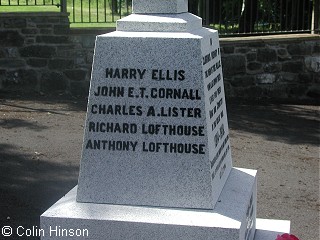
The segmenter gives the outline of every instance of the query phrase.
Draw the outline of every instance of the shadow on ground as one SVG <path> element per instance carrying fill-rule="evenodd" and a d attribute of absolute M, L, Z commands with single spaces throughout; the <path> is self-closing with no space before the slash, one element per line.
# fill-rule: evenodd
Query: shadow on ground
<path fill-rule="evenodd" d="M 64 115 L 63 111 L 85 111 L 87 103 L 87 97 L 74 97 L 70 95 L 66 94 L 62 94 L 40 95 L 36 93 L 31 94 L 23 93 L 18 93 L 6 92 L 0 91 L 0 104 L 15 108 L 18 108 L 20 112 L 28 112 L 32 111 L 37 112 L 49 112 L 53 114 L 57 114 Z M 38 108 L 27 106 L 18 105 L 14 103 L 11 103 L 11 101 L 17 101 L 18 101 L 43 103 L 45 107 L 38 107 Z M 56 112 L 55 107 L 49 108 L 48 106 L 57 104 L 64 104 L 69 107 L 66 109 L 60 109 Z"/>
<path fill-rule="evenodd" d="M 291 144 L 309 144 L 318 146 L 320 133 L 319 106 L 280 105 L 269 104 L 261 105 L 255 105 L 237 104 L 233 102 L 227 105 L 228 111 L 228 121 L 231 129 L 237 130 L 263 136 L 266 140 L 284 142 Z"/>
<path fill-rule="evenodd" d="M 80 147 L 82 136 L 84 113 L 86 109 L 86 99 L 66 99 L 62 96 L 38 97 L 4 96 L 0 94 L 0 115 L 0 226 L 8 225 L 15 229 L 19 226 L 26 228 L 39 227 L 39 216 L 53 204 L 77 184 L 79 165 L 79 159 L 76 155 L 75 149 Z M 266 140 L 290 144 L 319 145 L 319 110 L 317 106 L 279 105 L 268 104 L 262 105 L 256 105 L 233 102 L 227 103 L 230 127 L 235 134 L 245 132 L 253 135 L 262 136 Z M 34 144 L 30 147 L 30 135 L 33 135 L 34 142 L 42 142 L 39 146 L 46 154 L 33 150 Z M 15 235 L 9 239 L 40 239 L 36 237 L 22 238 Z M 23 133 L 25 138 L 20 137 Z"/>
<path fill-rule="evenodd" d="M 39 226 L 39 216 L 50 206 L 77 184 L 78 166 L 71 166 L 44 161 L 41 155 L 36 156 L 26 154 L 21 150 L 12 145 L 6 144 L 0 144 L 0 151 L 1 155 L 0 162 L 0 224 L 3 226 L 10 226 L 15 230 L 19 225 L 26 229 Z M 25 239 L 17 236 L 15 232 L 10 239 Z M 39 239 L 36 237 L 29 237 L 27 239 Z M 22 229 L 19 233 L 23 233 Z"/>
<path fill-rule="evenodd" d="M 13 129 L 23 128 L 27 128 L 34 131 L 41 131 L 48 128 L 47 126 L 41 125 L 22 119 L 13 118 L 9 118 L 7 119 L 0 119 L 0 128 Z"/>

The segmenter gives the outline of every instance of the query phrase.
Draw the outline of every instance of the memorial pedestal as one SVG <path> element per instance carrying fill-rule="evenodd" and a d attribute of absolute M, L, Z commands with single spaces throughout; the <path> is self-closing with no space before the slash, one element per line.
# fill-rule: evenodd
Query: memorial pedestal
<path fill-rule="evenodd" d="M 98 36 L 96 42 L 78 186 L 72 190 L 49 209 L 41 217 L 42 239 L 77 239 L 82 238 L 96 240 L 141 240 L 180 240 L 192 239 L 197 240 L 250 240 L 275 239 L 277 233 L 267 230 L 256 230 L 256 222 L 257 183 L 255 170 L 232 168 L 232 162 L 218 32 L 211 29 L 202 28 L 201 18 L 186 12 L 188 0 L 134 0 L 133 9 L 135 13 L 117 22 L 117 31 Z M 259 219 L 258 224 L 271 223 Z"/>
<path fill-rule="evenodd" d="M 41 226 L 46 234 L 42 239 L 64 239 L 63 236 L 57 236 L 55 231 L 50 232 L 50 228 L 55 230 L 58 225 L 60 230 L 64 229 L 68 230 L 85 229 L 89 230 L 87 239 L 97 240 L 116 239 L 137 239 L 154 240 L 158 239 L 175 240 L 182 240 L 191 239 L 195 240 L 206 239 L 232 240 L 245 239 L 253 239 L 255 231 L 256 201 L 256 170 L 240 169 L 234 168 L 231 172 L 214 210 L 173 208 L 163 208 L 136 206 L 84 203 L 76 203 L 76 188 L 70 191 L 66 196 L 61 199 L 41 216 Z M 71 236 L 65 236 L 65 239 L 78 239 Z"/>
<path fill-rule="evenodd" d="M 156 28 L 158 32 L 138 32 L 118 31 L 98 36 L 96 44 L 82 156 L 78 186 L 77 201 L 82 202 L 151 206 L 213 209 L 232 167 L 231 153 L 221 63 L 221 58 L 217 30 L 202 29 L 200 20 L 197 30 L 190 32 L 165 32 L 152 22 L 147 24 Z"/>
<path fill-rule="evenodd" d="M 41 228 L 44 229 L 44 235 L 41 239 L 45 240 L 72 239 L 79 239 L 80 236 L 90 240 L 109 240 L 131 239 L 156 240 L 160 239 L 173 240 L 184 240 L 188 239 L 197 240 L 207 239 L 230 240 L 248 239 L 261 240 L 271 240 L 276 239 L 277 235 L 290 231 L 290 222 L 277 220 L 255 219 L 256 205 L 250 205 L 250 196 L 253 196 L 252 204 L 256 202 L 256 170 L 240 169 L 234 168 L 231 172 L 216 206 L 214 210 L 195 209 L 163 208 L 104 204 L 82 203 L 76 202 L 76 187 L 44 213 L 41 217 Z M 77 232 L 78 230 L 78 236 L 70 236 Z M 252 212 L 252 216 L 248 215 L 248 210 Z"/>

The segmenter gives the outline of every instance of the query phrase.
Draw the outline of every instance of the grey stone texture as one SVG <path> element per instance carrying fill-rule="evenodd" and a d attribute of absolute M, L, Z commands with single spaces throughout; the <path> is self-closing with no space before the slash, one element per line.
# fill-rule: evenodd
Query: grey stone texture
<path fill-rule="evenodd" d="M 202 27 L 202 19 L 199 17 L 189 13 L 183 13 L 179 14 L 156 14 L 150 15 L 136 14 L 132 14 L 129 16 L 117 21 L 117 31 L 126 31 L 147 32 L 153 31 L 162 32 L 185 32 L 194 30 Z"/>
<path fill-rule="evenodd" d="M 87 95 L 89 87 L 89 79 L 92 61 L 92 55 L 94 44 L 94 36 L 89 36 L 83 35 L 75 37 L 71 36 L 68 15 L 61 13 L 2 13 L 0 19 L 0 71 L 3 73 L 0 79 L 0 89 L 19 91 L 51 93 L 58 91 L 84 96 Z M 73 40 L 77 37 L 77 41 Z"/>
<path fill-rule="evenodd" d="M 37 36 L 36 38 L 36 42 L 38 43 L 55 44 L 59 44 L 68 43 L 69 41 L 68 37 L 66 36 L 57 36 L 44 35 L 40 36 Z"/>
<path fill-rule="evenodd" d="M 85 203 L 76 202 L 76 198 L 77 186 L 44 213 L 40 216 L 41 227 L 46 233 L 50 233 L 50 227 L 54 228 L 59 225 L 61 229 L 87 229 L 89 234 L 85 239 L 94 240 L 115 239 L 119 240 L 124 239 L 133 239 L 158 240 L 162 239 L 171 240 L 191 240 L 208 239 L 231 240 L 261 240 L 265 238 L 255 238 L 256 224 L 256 199 L 257 195 L 256 182 L 256 170 L 233 168 L 216 205 L 215 209 L 160 208 L 151 206 L 138 206 L 105 204 Z M 278 228 L 273 226 L 268 232 L 269 239 L 275 239 L 277 232 L 273 232 L 278 229 L 279 232 L 289 232 L 287 221 L 285 229 Z M 42 240 L 53 239 L 67 239 L 69 240 L 78 239 L 74 236 L 62 236 L 43 234 Z M 260 227 L 268 228 L 268 224 Z M 259 228 L 257 234 L 261 234 L 264 232 L 259 233 Z"/>
<path fill-rule="evenodd" d="M 140 13 L 145 14 L 143 13 L 150 14 L 158 14 L 156 13 L 165 14 L 171 14 L 188 12 L 188 0 L 160 0 L 162 1 L 156 0 L 151 0 L 147 1 L 143 0 L 133 0 L 133 13 Z"/>
<path fill-rule="evenodd" d="M 176 28 L 165 31 L 155 23 L 165 22 L 168 16 L 161 16 L 141 15 L 139 19 L 134 19 L 138 26 L 145 27 L 141 22 L 145 22 L 147 32 L 142 34 L 137 27 L 125 18 L 121 30 L 97 36 L 95 46 L 94 62 L 92 68 L 88 106 L 81 159 L 78 186 L 41 216 L 41 227 L 49 232 L 53 225 L 72 229 L 74 225 L 90 227 L 91 235 L 89 239 L 103 239 L 107 236 L 111 239 L 196 239 L 251 240 L 255 239 L 256 223 L 257 183 L 255 170 L 232 168 L 231 152 L 218 31 L 201 27 L 187 27 L 171 22 Z M 182 20 L 193 14 L 181 13 Z M 47 238 L 43 234 L 42 239 L 58 239 L 51 235 Z M 239 56 L 237 64 L 246 57 Z M 59 76 L 48 76 L 53 79 Z M 69 77 L 73 75 L 69 70 Z M 180 91 L 184 94 L 176 94 Z"/>
<path fill-rule="evenodd" d="M 320 55 L 318 49 L 320 45 L 320 35 L 294 35 L 292 36 L 279 36 L 259 37 L 249 37 L 241 39 L 233 39 L 229 38 L 221 40 L 223 70 L 226 77 L 225 82 L 227 92 L 227 97 L 232 98 L 255 99 L 260 99 L 280 101 L 295 101 L 318 102 L 317 96 L 320 91 L 319 78 L 320 80 Z"/>
<path fill-rule="evenodd" d="M 86 124 L 88 126 L 96 122 L 118 123 L 122 125 L 128 123 L 128 115 L 95 113 L 96 104 L 110 108 L 116 106 L 131 107 L 140 106 L 140 114 L 130 114 L 130 123 L 137 125 L 137 132 L 127 136 L 117 132 L 106 135 L 92 132 L 91 128 L 86 128 L 82 155 L 77 201 L 82 202 L 105 203 L 152 206 L 193 208 L 212 209 L 215 204 L 232 167 L 225 104 L 220 50 L 217 31 L 207 29 L 201 28 L 191 32 L 147 32 L 141 36 L 141 32 L 118 31 L 97 36 L 96 44 Z M 204 134 L 191 136 L 163 133 L 162 125 L 174 126 L 178 124 L 184 126 L 204 126 Z M 198 99 L 160 97 L 160 91 L 175 89 L 198 92 Z M 166 150 L 165 144 L 187 146 L 191 144 L 205 146 L 205 150 L 200 152 Z M 104 96 L 98 94 L 100 89 L 109 87 L 122 87 L 127 97 Z M 196 110 L 202 114 L 184 116 L 180 113 L 173 118 L 167 115 L 167 111 L 173 108 L 187 108 L 192 111 Z M 109 146 L 116 144 L 126 142 L 136 145 L 125 151 L 115 150 Z M 90 144 L 97 141 L 103 141 L 107 144 L 100 151 Z M 159 125 L 161 129 L 159 134 L 148 133 L 149 126 Z M 140 71 L 144 72 L 143 77 L 128 76 L 129 70 L 135 72 Z M 130 86 L 134 91 L 133 97 L 128 97 Z M 138 92 L 141 87 L 145 87 L 145 96 Z M 160 148 L 154 151 L 154 144 L 159 144 Z M 120 71 L 123 76 L 111 74 Z M 155 109 L 155 114 L 152 114 L 151 109 Z M 176 78 L 180 73 L 184 76 Z M 206 61 L 202 60 L 206 56 Z"/>
<path fill-rule="evenodd" d="M 289 44 L 287 48 L 289 54 L 293 55 L 291 56 L 300 55 L 311 55 L 312 51 L 312 45 L 307 43 L 296 43 L 294 44 Z"/>
<path fill-rule="evenodd" d="M 74 81 L 85 81 L 87 77 L 87 70 L 85 69 L 75 69 L 71 70 L 68 70 L 64 71 L 64 74 L 70 79 Z"/>
<path fill-rule="evenodd" d="M 25 28 L 27 24 L 27 20 L 23 18 L 9 18 L 4 20 L 4 27 L 7 28 Z"/>
<path fill-rule="evenodd" d="M 320 35 L 304 35 L 298 35 L 239 38 L 220 38 L 221 50 L 227 97 L 234 98 L 254 99 L 259 98 L 286 101 L 317 101 L 316 94 L 309 94 L 320 90 L 319 82 L 320 76 Z M 36 87 L 33 91 L 40 91 L 42 82 L 40 76 L 45 72 L 52 72 L 48 65 L 50 59 L 52 64 L 52 60 L 62 58 L 73 62 L 67 69 L 85 71 L 85 79 L 77 80 L 73 77 L 67 76 L 65 70 L 55 68 L 57 72 L 63 71 L 63 78 L 65 83 L 63 91 L 73 94 L 87 96 L 88 92 L 95 39 L 97 34 L 112 31 L 112 28 L 102 32 L 89 30 L 75 31 L 70 29 L 67 16 L 59 13 L 2 13 L 0 17 L 0 60 L 0 70 L 12 69 L 17 71 L 31 68 L 39 72 Z M 275 75 L 276 80 L 270 85 L 274 86 L 266 91 L 265 84 L 260 84 L 257 74 L 265 74 L 271 73 Z M 9 78 L 3 77 L 1 81 L 1 89 L 10 90 L 14 89 L 24 91 L 31 88 L 20 87 L 18 83 L 13 85 Z M 292 91 L 297 87 L 306 90 L 298 95 L 296 91 Z M 252 82 L 252 77 L 258 80 Z M 242 81 L 246 77 L 249 81 Z M 47 92 L 52 92 L 49 88 Z"/>
<path fill-rule="evenodd" d="M 17 31 L 13 30 L 6 30 L 8 31 L 1 30 L 0 33 L 0 46 L 5 47 L 7 46 L 8 47 L 12 46 L 19 47 L 23 45 L 24 39 L 22 35 Z"/>
<path fill-rule="evenodd" d="M 186 13 L 179 13 L 187 26 L 172 21 L 173 28 L 166 31 L 156 22 L 166 22 L 167 15 L 160 16 L 142 15 L 132 21 L 123 20 L 122 30 L 100 35 L 96 38 L 85 127 L 78 185 L 43 214 L 41 218 L 42 240 L 51 239 L 61 239 L 61 234 L 52 234 L 52 228 L 74 229 L 80 227 L 86 228 L 86 233 L 82 232 L 86 239 L 161 239 L 176 240 L 180 239 L 261 240 L 256 237 L 257 185 L 256 170 L 233 168 L 232 163 L 219 39 L 218 31 L 192 24 L 193 15 Z M 48 67 L 52 72 L 43 74 L 41 78 L 45 83 L 40 87 L 63 89 L 65 82 L 63 76 L 73 79 L 78 73 L 70 71 L 75 64 L 71 59 L 48 59 Z M 236 49 L 232 66 L 227 69 L 235 74 L 245 74 L 246 55 L 251 49 Z M 257 49 L 257 61 L 267 62 L 276 60 L 276 49 Z M 274 73 L 263 73 L 256 78 L 256 83 L 263 85 L 272 85 L 276 80 Z M 147 11 L 154 9 L 159 10 L 163 7 L 158 1 L 144 1 Z M 187 7 L 187 1 L 168 1 L 167 5 L 172 7 L 170 3 L 183 3 Z M 66 234 L 67 239 L 71 240 L 80 237 Z M 142 34 L 139 27 L 148 32 Z M 78 56 L 85 56 L 81 50 Z M 78 61 L 79 67 L 85 61 Z M 176 18 L 176 14 L 172 12 L 172 18 Z M 69 85 L 73 84 L 75 80 L 70 80 Z M 66 69 L 65 73 L 58 72 Z"/>
<path fill-rule="evenodd" d="M 267 63 L 276 61 L 277 57 L 277 54 L 275 49 L 269 48 L 260 48 L 262 49 L 258 49 L 257 53 L 257 57 L 258 61 L 263 62 L 267 62 Z"/>
<path fill-rule="evenodd" d="M 38 45 L 32 45 L 24 47 L 23 47 L 19 49 L 19 50 L 21 57 L 26 57 L 26 58 L 30 57 L 47 58 L 53 58 L 56 53 L 56 49 L 54 46 Z"/>
<path fill-rule="evenodd" d="M 65 81 L 63 73 L 59 72 L 55 72 L 53 71 L 51 72 L 46 72 L 42 74 L 41 79 L 41 86 L 40 90 L 43 92 L 54 91 L 52 92 L 58 91 L 62 91 L 66 89 L 66 81 Z"/>
<path fill-rule="evenodd" d="M 246 66 L 245 55 L 235 54 L 227 57 L 223 56 L 222 57 L 223 68 L 224 72 L 224 76 L 228 77 L 237 74 L 241 74 L 246 72 Z"/>

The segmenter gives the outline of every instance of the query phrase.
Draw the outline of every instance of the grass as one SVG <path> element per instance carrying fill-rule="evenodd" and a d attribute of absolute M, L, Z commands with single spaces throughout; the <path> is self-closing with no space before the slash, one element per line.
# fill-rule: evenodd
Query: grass
<path fill-rule="evenodd" d="M 116 23 L 114 22 L 109 22 L 105 23 L 71 23 L 70 26 L 72 28 L 112 28 L 116 27 Z"/>
<path fill-rule="evenodd" d="M 71 24 L 74 25 L 81 26 L 81 27 L 90 26 L 93 22 L 96 25 L 108 23 L 110 25 L 112 22 L 115 27 L 115 21 L 121 17 L 129 14 L 127 10 L 131 10 L 131 6 L 121 8 L 121 14 L 116 13 L 112 13 L 111 8 L 107 1 L 92 1 L 90 5 L 88 1 L 82 1 L 82 3 L 78 1 L 77 2 L 68 4 L 68 10 L 70 14 L 70 22 L 76 23 L 78 24 Z M 83 26 L 78 22 L 84 23 Z"/>
<path fill-rule="evenodd" d="M 256 23 L 255 25 L 252 33 L 248 33 L 246 34 L 259 33 L 276 33 L 277 31 L 279 32 L 281 28 L 280 24 L 276 23 L 270 23 L 266 24 Z M 219 34 L 231 34 L 229 35 L 235 34 L 241 34 L 241 32 L 239 33 L 239 24 L 223 25 L 225 24 L 210 24 L 210 26 L 209 27 L 214 29 L 219 30 Z"/>
<path fill-rule="evenodd" d="M 3 12 L 60 12 L 60 8 L 59 8 L 55 6 L 0 6 L 0 13 Z"/>
<path fill-rule="evenodd" d="M 69 18 L 71 28 L 102 28 L 115 27 L 115 22 L 122 17 L 130 14 L 131 6 L 127 6 L 124 4 L 121 9 L 121 14 L 112 14 L 110 0 L 67 0 L 67 10 L 70 14 Z M 35 6 L 36 0 L 28 0 L 29 6 L 24 6 L 27 0 L 19 0 L 19 3 L 23 6 L 4 6 L 9 4 L 9 0 L 0 0 L 1 4 L 0 9 L 0 13 L 3 12 L 58 12 L 61 10 L 56 6 L 52 5 L 52 0 L 45 0 L 46 6 L 41 5 Z M 220 34 L 236 34 L 239 30 L 239 26 L 236 22 L 235 24 L 211 24 L 210 27 L 219 30 Z M 280 27 L 279 24 L 256 24 L 254 32 L 268 32 L 279 31 Z M 10 0 L 10 4 L 18 4 L 18 0 Z M 37 0 L 37 4 L 42 4 L 43 0 Z M 61 0 L 53 0 L 53 3 L 59 3 Z"/>
<path fill-rule="evenodd" d="M 108 0 L 104 1 L 105 0 L 93 1 L 85 0 L 81 1 L 77 0 L 67 0 L 67 10 L 70 14 L 69 18 L 72 28 L 76 28 L 109 27 L 115 27 L 115 22 L 122 17 L 130 14 L 131 6 L 123 6 L 121 9 L 121 13 L 116 13 L 112 14 L 111 7 Z M 19 2 L 22 6 L 4 6 L 9 4 L 9 0 L 1 0 L 0 13 L 3 12 L 58 12 L 61 10 L 57 6 L 53 6 L 51 0 L 44 0 L 47 5 L 43 6 L 41 5 L 35 6 L 35 0 L 28 0 L 29 6 L 26 6 L 26 0 L 20 0 Z M 11 0 L 11 5 L 15 5 L 18 4 L 18 0 Z M 43 2 L 43 0 L 38 0 L 37 3 L 39 4 Z M 59 0 L 55 0 L 52 2 L 56 3 L 60 2 Z"/>

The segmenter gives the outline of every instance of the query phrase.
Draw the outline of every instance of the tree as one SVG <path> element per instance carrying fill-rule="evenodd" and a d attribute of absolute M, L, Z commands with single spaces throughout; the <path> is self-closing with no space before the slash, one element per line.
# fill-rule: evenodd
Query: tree
<path fill-rule="evenodd" d="M 256 0 L 243 0 L 242 2 L 242 6 L 240 19 L 239 24 L 239 32 L 242 33 L 246 33 L 253 32 L 254 30 L 254 26 L 257 19 L 258 1 Z"/>
<path fill-rule="evenodd" d="M 121 12 L 121 9 L 125 3 L 129 5 L 132 5 L 132 0 L 108 0 L 109 4 L 109 6 L 112 12 L 117 14 Z"/>
<path fill-rule="evenodd" d="M 300 30 L 309 29 L 311 28 L 310 24 L 310 20 L 312 15 L 312 1 L 308 0 L 285 0 L 281 1 L 280 9 L 281 29 L 282 31 L 293 30 Z"/>
<path fill-rule="evenodd" d="M 189 12 L 190 12 L 196 15 L 199 15 L 198 9 L 199 10 L 198 6 L 199 4 L 199 0 L 189 0 L 188 2 L 188 6 Z"/>

